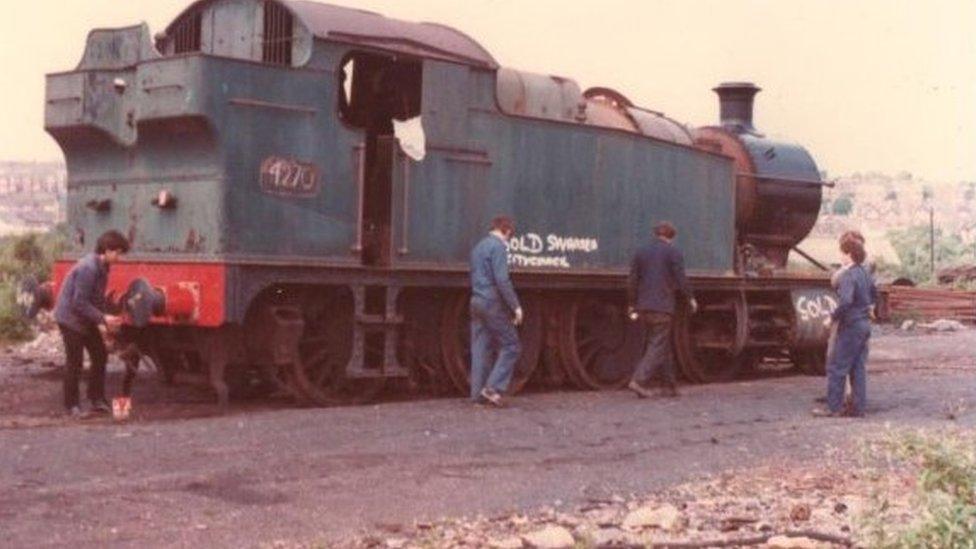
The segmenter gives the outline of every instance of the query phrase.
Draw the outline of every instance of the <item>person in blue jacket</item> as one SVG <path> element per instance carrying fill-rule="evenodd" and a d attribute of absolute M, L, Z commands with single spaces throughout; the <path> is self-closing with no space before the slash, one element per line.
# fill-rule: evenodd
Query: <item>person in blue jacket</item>
<path fill-rule="evenodd" d="M 837 325 L 836 339 L 828 357 L 827 374 L 827 408 L 813 409 L 813 416 L 828 417 L 843 415 L 845 381 L 850 377 L 852 393 L 852 408 L 850 415 L 859 417 L 865 414 L 867 395 L 866 364 L 868 343 L 871 335 L 871 311 L 877 292 L 872 277 L 863 264 L 867 255 L 862 242 L 852 237 L 841 241 L 841 252 L 850 258 L 850 265 L 839 278 L 837 288 L 839 303 L 827 322 L 834 321 Z"/>
<path fill-rule="evenodd" d="M 107 359 L 107 351 L 100 331 L 113 331 L 121 325 L 120 317 L 104 313 L 106 306 L 105 293 L 110 266 L 129 250 L 129 242 L 120 232 L 112 230 L 104 233 L 97 239 L 95 252 L 85 255 L 72 268 L 64 279 L 55 308 L 54 315 L 63 339 L 66 359 L 63 389 L 64 405 L 68 414 L 74 417 L 82 417 L 79 399 L 79 384 L 83 360 L 83 352 L 87 350 L 91 364 L 87 385 L 87 396 L 93 412 L 106 413 L 112 411 L 105 398 L 105 370 Z"/>
<path fill-rule="evenodd" d="M 496 406 L 502 406 L 502 395 L 507 389 L 521 352 L 521 347 L 516 327 L 522 322 L 523 312 L 509 275 L 507 243 L 515 231 L 514 221 L 508 216 L 498 216 L 492 220 L 490 233 L 473 248 L 470 259 L 471 298 L 470 302 L 471 334 L 471 354 L 470 399 L 476 403 L 486 402 Z M 492 350 L 497 350 L 497 358 L 491 364 Z"/>

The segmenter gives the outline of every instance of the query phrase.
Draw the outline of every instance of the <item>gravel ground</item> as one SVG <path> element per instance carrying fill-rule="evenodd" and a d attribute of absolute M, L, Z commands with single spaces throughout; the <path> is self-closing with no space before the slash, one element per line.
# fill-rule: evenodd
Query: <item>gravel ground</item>
<path fill-rule="evenodd" d="M 58 416 L 60 392 L 57 342 L 0 353 L 0 526 L 7 546 L 271 546 L 481 546 L 521 542 L 521 537 L 547 527 L 566 529 L 579 541 L 620 534 L 625 543 L 752 536 L 811 529 L 846 537 L 863 492 L 853 466 L 861 442 L 892 428 L 976 427 L 976 329 L 946 334 L 905 334 L 884 329 L 872 342 L 867 419 L 811 419 L 812 398 L 824 391 L 821 378 L 781 376 L 718 385 L 686 387 L 678 400 L 638 400 L 624 392 L 557 392 L 519 396 L 503 411 L 470 406 L 460 399 L 433 399 L 344 408 L 292 409 L 281 403 L 235 404 L 229 414 L 217 417 L 205 391 L 166 387 L 147 376 L 137 384 L 134 419 L 124 424 L 105 419 L 69 422 Z M 666 516 L 677 515 L 668 528 L 633 522 Z"/>

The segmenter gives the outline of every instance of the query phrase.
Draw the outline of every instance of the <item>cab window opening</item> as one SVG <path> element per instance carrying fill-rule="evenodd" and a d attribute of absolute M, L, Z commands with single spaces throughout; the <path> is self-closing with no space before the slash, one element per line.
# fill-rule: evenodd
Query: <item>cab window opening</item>
<path fill-rule="evenodd" d="M 292 65 L 292 49 L 294 33 L 294 23 L 293 16 L 281 5 L 272 1 L 265 1 L 263 10 L 262 61 L 269 64 Z"/>
<path fill-rule="evenodd" d="M 181 54 L 201 51 L 202 37 L 202 22 L 203 16 L 202 12 L 198 11 L 185 17 L 178 25 L 175 30 L 173 40 L 174 50 L 174 54 Z"/>
<path fill-rule="evenodd" d="M 401 59 L 366 53 L 355 53 L 345 57 L 338 71 L 339 88 L 338 95 L 340 116 L 350 125 L 383 135 L 393 134 L 392 120 L 406 120 L 420 115 L 422 90 L 422 64 L 418 61 Z"/>

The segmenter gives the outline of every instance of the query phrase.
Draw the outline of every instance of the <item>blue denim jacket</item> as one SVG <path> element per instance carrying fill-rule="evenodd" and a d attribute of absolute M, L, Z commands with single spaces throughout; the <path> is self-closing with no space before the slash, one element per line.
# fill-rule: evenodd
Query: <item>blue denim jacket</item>
<path fill-rule="evenodd" d="M 74 265 L 65 278 L 57 300 L 54 315 L 57 323 L 79 332 L 85 332 L 91 327 L 104 322 L 105 294 L 109 270 L 109 265 L 99 260 L 97 254 L 91 253 L 82 258 Z"/>
<path fill-rule="evenodd" d="M 481 300 L 487 305 L 504 303 L 513 313 L 520 305 L 509 275 L 508 264 L 508 248 L 504 241 L 495 235 L 489 234 L 474 247 L 470 256 L 472 298 Z"/>
<path fill-rule="evenodd" d="M 870 308 L 876 299 L 877 291 L 872 277 L 862 265 L 853 265 L 842 274 L 838 283 L 838 294 L 840 302 L 832 314 L 833 320 L 845 325 L 870 318 Z"/>

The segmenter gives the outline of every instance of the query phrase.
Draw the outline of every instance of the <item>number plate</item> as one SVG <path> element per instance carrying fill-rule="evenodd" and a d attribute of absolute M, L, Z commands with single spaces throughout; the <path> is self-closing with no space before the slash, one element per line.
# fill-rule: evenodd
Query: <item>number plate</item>
<path fill-rule="evenodd" d="M 270 156 L 263 161 L 260 168 L 260 183 L 262 191 L 269 194 L 285 196 L 308 197 L 316 196 L 319 192 L 320 186 L 319 171 L 315 164 L 276 156 Z"/>

